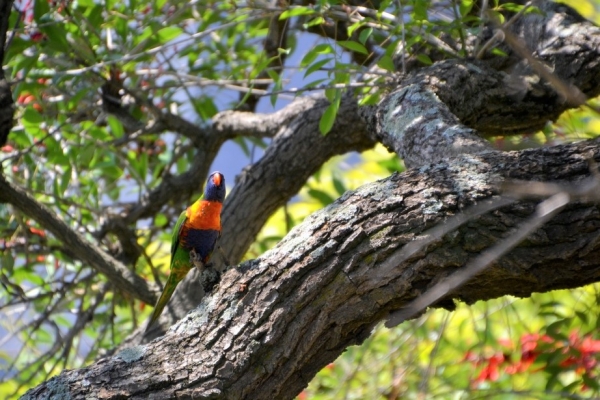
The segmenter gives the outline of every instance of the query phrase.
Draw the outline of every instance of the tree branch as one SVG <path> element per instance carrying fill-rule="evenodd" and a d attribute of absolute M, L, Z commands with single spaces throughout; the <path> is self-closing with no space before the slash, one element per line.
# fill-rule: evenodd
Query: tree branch
<path fill-rule="evenodd" d="M 167 332 L 166 336 L 147 345 L 134 347 L 81 370 L 68 371 L 29 392 L 27 398 L 42 398 L 59 389 L 73 398 L 155 397 L 167 399 L 185 396 L 196 398 L 252 399 L 293 398 L 322 367 L 336 358 L 347 346 L 362 342 L 378 322 L 416 298 L 488 247 L 507 235 L 534 211 L 535 202 L 518 203 L 477 218 L 401 263 L 388 262 L 393 255 L 428 229 L 472 204 L 498 194 L 497 184 L 505 178 L 578 182 L 590 175 L 586 156 L 600 161 L 600 139 L 577 144 L 509 153 L 492 152 L 476 156 L 464 155 L 450 161 L 392 176 L 348 193 L 328 207 L 314 214 L 290 232 L 278 246 L 258 259 L 243 264 L 225 273 L 217 291 L 206 297 L 198 308 Z M 453 306 L 449 299 L 460 299 L 469 303 L 505 295 L 527 296 L 531 293 L 578 286 L 600 280 L 600 211 L 597 205 L 572 204 L 510 253 L 462 287 L 446 296 L 438 305 Z"/>
<path fill-rule="evenodd" d="M 267 60 L 271 60 L 257 76 L 258 80 L 269 78 L 270 76 L 267 70 L 270 69 L 279 75 L 283 69 L 287 55 L 285 52 L 280 52 L 279 49 L 285 49 L 287 45 L 287 34 L 289 30 L 290 19 L 280 20 L 281 12 L 272 14 L 269 20 L 268 31 L 264 41 L 264 56 Z M 244 108 L 250 111 L 254 112 L 261 97 L 251 93 L 247 98 L 245 102 Z M 267 89 L 269 84 L 256 83 L 253 88 L 259 91 Z M 244 98 L 246 94 L 240 93 L 240 101 Z M 282 6 L 287 2 L 279 0 Z"/>
<path fill-rule="evenodd" d="M 524 35 L 531 31 L 531 23 L 539 28 L 535 33 L 536 41 L 528 40 L 538 61 L 531 66 L 531 56 L 513 66 L 509 74 L 495 69 L 483 62 L 456 60 L 443 61 L 410 74 L 398 89 L 385 98 L 377 107 L 362 108 L 361 112 L 370 130 L 379 140 L 405 160 L 407 166 L 418 166 L 463 153 L 475 153 L 491 150 L 491 145 L 478 136 L 536 132 L 566 110 L 580 104 L 584 94 L 589 97 L 600 94 L 600 28 L 582 19 L 565 6 L 546 2 L 543 7 L 544 15 L 532 14 L 510 27 Z M 553 71 L 544 73 L 548 80 L 540 79 L 535 72 L 547 67 L 541 63 L 551 64 Z M 575 30 L 579 33 L 574 37 L 567 34 Z"/>
<path fill-rule="evenodd" d="M 8 203 L 34 219 L 45 229 L 50 232 L 66 246 L 70 248 L 75 256 L 101 273 L 117 288 L 151 305 L 157 298 L 156 293 L 159 289 L 154 285 L 149 283 L 86 239 L 79 233 L 73 230 L 44 205 L 37 201 L 23 189 L 7 181 L 4 177 L 0 175 L 0 202 Z"/>

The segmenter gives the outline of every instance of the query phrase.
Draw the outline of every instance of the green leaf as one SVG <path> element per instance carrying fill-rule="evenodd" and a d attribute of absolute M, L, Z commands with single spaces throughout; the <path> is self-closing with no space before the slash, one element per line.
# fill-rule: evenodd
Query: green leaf
<path fill-rule="evenodd" d="M 301 66 L 304 67 L 310 64 L 315 60 L 318 55 L 323 54 L 327 54 L 334 53 L 334 50 L 332 46 L 328 44 L 319 44 L 307 52 L 300 63 Z"/>
<path fill-rule="evenodd" d="M 331 102 L 334 102 L 338 96 L 339 94 L 339 89 L 333 88 L 327 88 L 324 93 L 326 98 Z"/>
<path fill-rule="evenodd" d="M 159 30 L 157 33 L 157 36 L 160 43 L 166 43 L 178 37 L 183 33 L 182 29 L 176 26 L 170 26 Z"/>
<path fill-rule="evenodd" d="M 147 26 L 134 38 L 133 37 L 134 43 L 136 45 L 151 37 L 153 34 L 151 27 Z"/>
<path fill-rule="evenodd" d="M 318 200 L 323 206 L 330 204 L 335 201 L 330 195 L 323 191 L 316 189 L 308 189 L 308 194 L 312 197 Z"/>
<path fill-rule="evenodd" d="M 12 273 L 14 266 L 14 259 L 11 255 L 10 252 L 3 252 L 2 257 L 2 266 L 9 274 Z"/>
<path fill-rule="evenodd" d="M 279 20 L 284 20 L 292 17 L 304 15 L 311 15 L 316 14 L 315 10 L 313 8 L 309 7 L 295 7 L 285 11 L 280 15 Z"/>
<path fill-rule="evenodd" d="M 388 55 L 383 55 L 379 60 L 377 63 L 378 66 L 388 71 L 393 72 L 397 69 L 396 68 L 392 59 L 393 58 Z"/>
<path fill-rule="evenodd" d="M 359 102 L 359 106 L 368 105 L 374 105 L 379 103 L 380 97 L 380 91 L 375 92 L 366 94 L 362 97 Z"/>
<path fill-rule="evenodd" d="M 312 19 L 308 22 L 304 24 L 303 23 L 303 28 L 306 29 L 310 28 L 310 27 L 323 24 L 325 21 L 325 20 L 322 16 L 318 16 L 318 17 Z"/>
<path fill-rule="evenodd" d="M 72 168 L 70 166 L 65 169 L 61 175 L 54 180 L 54 188 L 55 194 L 59 197 L 64 197 L 69 185 L 71 177 L 72 172 Z"/>
<path fill-rule="evenodd" d="M 44 120 L 44 119 L 41 114 L 32 108 L 31 107 L 27 107 L 23 115 L 23 125 L 26 127 L 30 126 L 35 127 L 39 127 L 39 126 Z"/>
<path fill-rule="evenodd" d="M 327 81 L 327 79 L 317 79 L 317 80 L 310 82 L 306 84 L 305 83 L 305 88 L 312 88 L 317 87 L 322 84 L 322 83 Z"/>
<path fill-rule="evenodd" d="M 363 54 L 368 54 L 368 52 L 364 45 L 355 41 L 338 41 L 337 43 L 341 46 L 351 51 L 356 52 Z"/>
<path fill-rule="evenodd" d="M 216 113 L 217 115 L 218 110 L 211 97 L 205 96 L 201 96 L 201 97 L 193 101 L 194 108 L 204 121 L 209 121 Z"/>
<path fill-rule="evenodd" d="M 34 18 L 36 21 L 40 21 L 50 10 L 49 6 L 48 1 L 38 1 L 34 2 Z"/>
<path fill-rule="evenodd" d="M 502 57 L 508 57 L 508 54 L 502 50 L 498 48 L 493 48 L 491 51 L 492 54 L 495 55 Z"/>
<path fill-rule="evenodd" d="M 80 36 L 73 36 L 69 41 L 70 48 L 72 48 L 75 54 L 80 58 L 84 60 L 88 64 L 92 64 L 96 63 L 96 56 L 90 48 L 89 43 Z"/>
<path fill-rule="evenodd" d="M 492 20 L 496 23 L 501 25 L 502 24 L 505 22 L 505 18 L 504 15 L 497 11 L 493 10 L 489 10 L 488 13 L 488 14 Z"/>
<path fill-rule="evenodd" d="M 91 89 L 89 88 L 84 88 L 80 90 L 79 90 L 71 97 L 69 99 L 66 103 L 67 108 L 70 110 L 76 110 L 80 105 L 80 101 L 89 93 Z"/>
<path fill-rule="evenodd" d="M 159 227 L 163 227 L 167 225 L 168 221 L 168 220 L 165 214 L 161 213 L 158 213 L 155 218 L 154 221 L 154 225 Z"/>
<path fill-rule="evenodd" d="M 459 5 L 459 11 L 461 15 L 463 17 L 470 13 L 471 9 L 472 9 L 475 2 L 474 0 L 462 0 Z"/>
<path fill-rule="evenodd" d="M 142 152 L 138 157 L 138 162 L 134 164 L 134 167 L 137 173 L 141 180 L 144 180 L 148 173 L 148 155 L 146 152 Z"/>
<path fill-rule="evenodd" d="M 86 9 L 84 13 L 84 18 L 87 18 L 88 23 L 100 32 L 102 29 L 102 25 L 104 22 L 104 18 L 102 17 L 103 11 L 102 7 L 96 4 L 93 4 L 93 1 L 90 1 L 88 5 L 86 5 Z M 82 5 L 82 1 L 76 2 L 80 5 Z"/>
<path fill-rule="evenodd" d="M 248 156 L 250 155 L 250 148 L 249 148 L 245 138 L 239 136 L 232 140 L 237 144 L 238 144 L 245 155 Z"/>
<path fill-rule="evenodd" d="M 283 85 L 282 82 L 281 77 L 276 71 L 272 70 L 267 70 L 267 72 L 270 77 L 274 82 L 273 91 L 276 92 L 282 90 Z M 273 93 L 270 97 L 271 103 L 273 107 L 274 107 L 278 97 L 277 93 Z"/>
<path fill-rule="evenodd" d="M 95 144 L 90 143 L 87 145 L 77 153 L 77 160 L 78 164 L 82 166 L 83 168 L 87 168 L 91 162 L 95 154 L 96 148 Z"/>
<path fill-rule="evenodd" d="M 53 164 L 57 165 L 61 165 L 65 166 L 70 165 L 68 157 L 64 153 L 63 149 L 59 143 L 51 136 L 50 136 L 45 139 L 48 161 Z"/>
<path fill-rule="evenodd" d="M 39 138 L 43 133 L 40 127 L 44 119 L 39 113 L 30 106 L 25 109 L 22 120 L 24 130 L 33 138 Z"/>
<path fill-rule="evenodd" d="M 336 191 L 340 196 L 344 194 L 346 191 L 346 189 L 342 181 L 336 177 L 334 175 L 333 180 L 333 184 Z"/>
<path fill-rule="evenodd" d="M 589 320 L 588 318 L 588 314 L 585 313 L 580 311 L 575 311 L 576 316 L 585 324 L 588 324 Z"/>
<path fill-rule="evenodd" d="M 597 379 L 598 378 L 592 378 L 586 373 L 585 372 L 582 376 L 583 383 L 590 388 L 596 391 L 600 390 L 600 385 Z"/>
<path fill-rule="evenodd" d="M 58 22 L 53 20 L 46 15 L 44 15 L 39 22 L 40 26 L 40 30 L 47 35 L 47 40 L 45 43 L 45 45 L 54 50 L 65 53 L 70 53 L 71 48 L 67 40 L 67 33 L 62 24 Z"/>
<path fill-rule="evenodd" d="M 420 62 L 426 65 L 432 65 L 433 63 L 431 59 L 428 55 L 421 53 L 416 56 L 416 57 Z"/>
<path fill-rule="evenodd" d="M 109 126 L 115 138 L 121 138 L 124 134 L 124 128 L 121 122 L 116 117 L 112 115 L 108 115 L 107 120 Z"/>
<path fill-rule="evenodd" d="M 570 324 L 571 324 L 572 320 L 571 318 L 565 318 L 556 321 L 550 324 L 546 328 L 546 334 L 556 340 L 568 340 L 568 337 L 564 333 Z"/>
<path fill-rule="evenodd" d="M 123 18 L 119 18 L 114 22 L 114 26 L 115 30 L 120 37 L 125 43 L 128 39 L 129 27 L 128 20 Z"/>
<path fill-rule="evenodd" d="M 321 134 L 326 135 L 331 130 L 335 121 L 339 107 L 339 100 L 331 103 L 327 108 L 323 114 L 320 120 L 319 127 Z"/>
<path fill-rule="evenodd" d="M 360 32 L 359 37 L 359 41 L 364 45 L 373 32 L 373 28 L 369 27 Z"/>
<path fill-rule="evenodd" d="M 5 60 L 10 60 L 14 57 L 18 55 L 22 55 L 25 50 L 31 46 L 31 42 L 22 38 L 18 36 L 14 36 L 9 46 L 5 55 Z"/>
<path fill-rule="evenodd" d="M 307 69 L 304 75 L 304 79 L 305 78 L 309 75 L 321 69 L 321 68 L 332 60 L 331 58 L 327 58 L 320 60 L 310 65 Z"/>
<path fill-rule="evenodd" d="M 96 125 L 93 125 L 88 128 L 88 132 L 92 138 L 93 138 L 100 141 L 107 141 L 111 139 L 111 138 L 107 131 L 103 128 Z"/>
<path fill-rule="evenodd" d="M 113 162 L 103 162 L 105 163 L 100 163 L 96 165 L 96 168 L 101 168 L 102 170 L 103 175 L 106 177 L 110 180 L 116 180 L 122 178 L 123 174 L 123 170 L 119 167 Z"/>
<path fill-rule="evenodd" d="M 429 4 L 429 2 L 423 1 L 417 1 L 414 3 L 413 14 L 413 19 L 416 21 L 427 21 L 428 19 L 427 11 Z"/>

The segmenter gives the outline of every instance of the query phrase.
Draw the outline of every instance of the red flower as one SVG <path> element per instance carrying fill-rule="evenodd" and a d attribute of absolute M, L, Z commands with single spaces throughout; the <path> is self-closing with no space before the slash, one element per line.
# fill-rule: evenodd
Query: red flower
<path fill-rule="evenodd" d="M 581 352 L 587 354 L 591 354 L 600 352 L 600 340 L 595 340 L 588 336 L 586 336 L 581 343 L 579 348 Z"/>
<path fill-rule="evenodd" d="M 46 35 L 41 32 L 37 31 L 36 32 L 32 32 L 30 35 L 30 37 L 33 42 L 40 42 L 46 39 Z"/>
<path fill-rule="evenodd" d="M 495 381 L 499 378 L 500 374 L 500 365 L 505 362 L 506 359 L 504 353 L 498 352 L 487 359 L 487 363 L 481 371 L 478 377 L 476 378 L 474 383 L 479 383 L 483 382 L 487 380 L 491 381 Z"/>
<path fill-rule="evenodd" d="M 37 228 L 31 227 L 29 227 L 29 232 L 33 234 L 42 237 L 40 238 L 45 238 L 46 236 L 46 235 L 45 231 Z"/>
<path fill-rule="evenodd" d="M 573 367 L 577 373 L 581 375 L 585 374 L 590 376 L 594 369 L 598 364 L 598 360 L 596 357 L 596 353 L 600 353 L 600 340 L 596 340 L 589 336 L 581 338 L 578 333 L 575 331 L 569 335 L 569 345 L 562 351 L 569 356 L 559 364 L 561 367 L 568 368 Z"/>

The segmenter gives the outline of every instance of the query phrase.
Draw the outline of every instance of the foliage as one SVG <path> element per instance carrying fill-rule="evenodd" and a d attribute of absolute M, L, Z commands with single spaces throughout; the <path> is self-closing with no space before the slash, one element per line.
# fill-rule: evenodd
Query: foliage
<path fill-rule="evenodd" d="M 597 284 L 570 291 L 560 291 L 535 295 L 528 299 L 502 298 L 469 306 L 460 304 L 455 312 L 437 310 L 391 330 L 380 326 L 363 346 L 350 348 L 332 364 L 321 371 L 299 398 L 312 399 L 337 399 L 348 398 L 391 399 L 432 398 L 557 399 L 576 395 L 572 398 L 596 398 L 599 393 L 598 381 L 600 354 L 600 336 L 598 336 L 599 288 Z"/>
<path fill-rule="evenodd" d="M 188 198 L 177 199 L 145 219 L 133 221 L 133 249 L 122 249 L 116 233 L 104 231 L 103 221 L 134 207 L 143 197 L 167 178 L 187 172 L 194 166 L 194 138 L 163 125 L 165 114 L 180 116 L 206 129 L 218 111 L 247 106 L 254 95 L 264 96 L 263 111 L 283 107 L 289 96 L 321 91 L 331 103 L 319 125 L 324 135 L 332 128 L 344 92 L 357 94 L 361 105 L 376 104 L 392 71 L 431 64 L 441 58 L 473 56 L 465 41 L 476 33 L 481 21 L 472 1 L 438 2 L 423 0 L 369 2 L 369 8 L 336 0 L 276 8 L 262 2 L 182 1 L 120 2 L 20 0 L 10 16 L 11 35 L 5 66 L 17 105 L 16 123 L 8 144 L 0 149 L 1 171 L 61 217 L 68 225 L 127 264 L 134 272 L 148 280 L 164 280 L 167 270 L 170 230 Z M 324 369 L 301 396 L 312 398 L 388 398 L 430 396 L 469 396 L 484 392 L 508 396 L 517 391 L 548 395 L 548 391 L 597 395 L 597 337 L 592 334 L 598 322 L 586 316 L 598 315 L 596 286 L 573 291 L 538 295 L 528 300 L 503 299 L 461 308 L 451 314 L 438 310 L 393 330 L 379 328 L 363 347 L 350 349 L 330 366 Z M 0 393 L 12 396 L 66 368 L 78 368 L 120 343 L 149 314 L 145 304 L 114 288 L 109 280 L 75 257 L 71 249 L 14 207 L 0 206 L 0 302 L 1 318 Z M 360 156 L 343 156 L 330 160 L 305 186 L 296 199 L 273 215 L 247 254 L 248 259 L 264 253 L 306 216 L 359 185 L 403 169 L 398 159 L 379 147 Z M 597 135 L 600 129 L 595 114 L 588 109 L 574 111 L 525 144 L 536 145 Z M 271 17 L 286 24 L 289 34 L 272 55 L 263 48 Z M 251 158 L 252 148 L 267 146 L 267 139 L 239 137 L 234 140 Z M 536 344 L 533 365 L 520 371 L 524 348 Z M 511 6 L 490 2 L 492 11 L 500 18 Z M 587 2 L 576 2 L 587 18 L 597 18 Z M 511 145 L 524 145 L 522 138 L 510 138 Z M 546 334 L 532 343 L 530 334 Z M 286 58 L 296 63 L 277 67 Z"/>

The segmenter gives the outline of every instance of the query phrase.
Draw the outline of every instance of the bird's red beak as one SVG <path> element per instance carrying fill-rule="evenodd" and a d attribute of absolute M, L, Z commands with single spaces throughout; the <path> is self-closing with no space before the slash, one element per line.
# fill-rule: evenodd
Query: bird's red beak
<path fill-rule="evenodd" d="M 222 175 L 220 174 L 215 174 L 212 179 L 213 179 L 213 182 L 216 186 L 220 186 L 222 181 Z"/>

